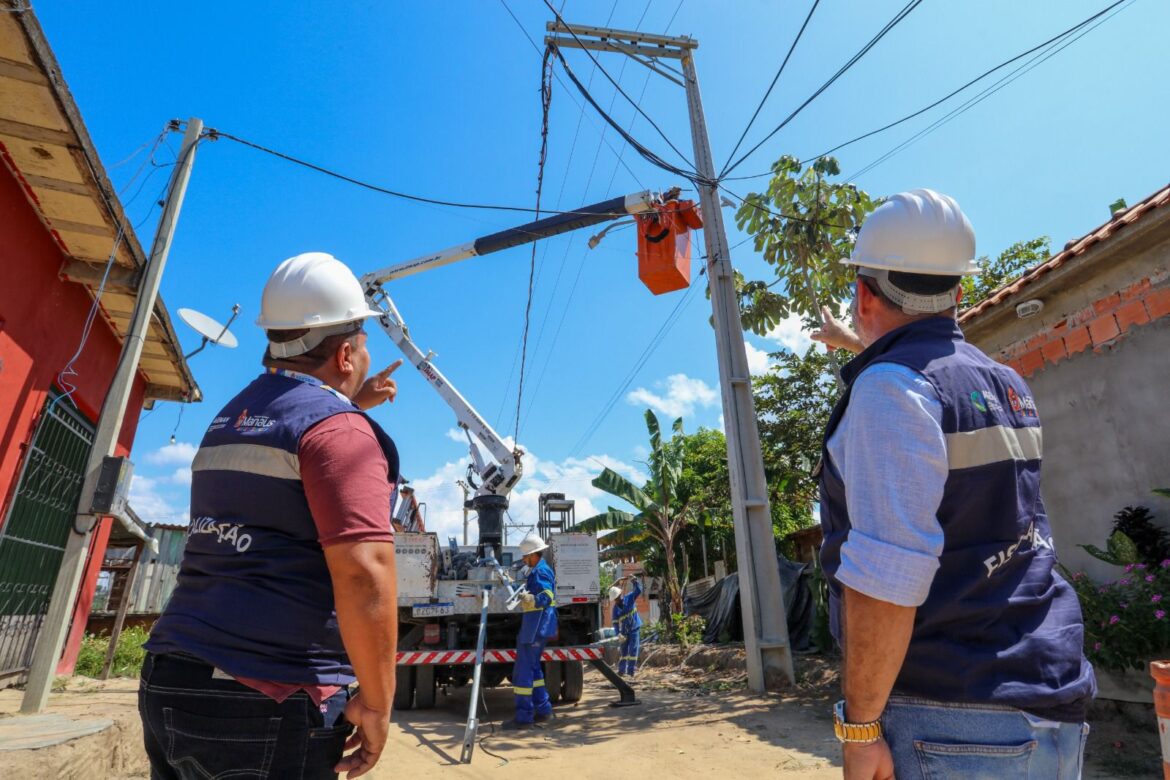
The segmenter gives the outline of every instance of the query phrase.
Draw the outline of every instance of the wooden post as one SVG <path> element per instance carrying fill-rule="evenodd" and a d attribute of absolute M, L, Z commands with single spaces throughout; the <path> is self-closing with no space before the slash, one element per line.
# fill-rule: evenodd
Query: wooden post
<path fill-rule="evenodd" d="M 118 606 L 114 624 L 111 631 L 108 648 L 100 679 L 105 680 L 109 678 L 118 642 L 129 606 L 132 600 L 132 593 L 137 570 L 142 554 L 146 542 L 139 540 L 135 547 L 135 551 L 132 563 L 127 573 Z"/>

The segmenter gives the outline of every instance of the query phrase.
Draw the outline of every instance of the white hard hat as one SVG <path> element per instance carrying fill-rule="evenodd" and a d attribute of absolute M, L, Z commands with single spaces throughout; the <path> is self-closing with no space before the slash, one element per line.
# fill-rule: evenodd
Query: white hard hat
<path fill-rule="evenodd" d="M 845 264 L 889 271 L 931 275 L 972 275 L 980 273 L 981 269 L 974 261 L 976 244 L 973 228 L 953 198 L 928 189 L 918 189 L 893 195 L 867 217 L 860 231 L 851 256 L 841 261 Z"/>
<path fill-rule="evenodd" d="M 537 535 L 530 533 L 521 542 L 519 546 L 522 557 L 538 552 L 542 551 L 548 548 L 548 544 Z"/>
<path fill-rule="evenodd" d="M 617 586 L 613 586 L 608 590 L 609 601 L 616 601 L 620 597 L 622 593 L 622 589 Z"/>
<path fill-rule="evenodd" d="M 290 342 L 270 343 L 269 350 L 275 358 L 289 357 L 307 352 L 333 333 L 342 333 L 353 329 L 352 324 L 382 314 L 369 306 L 357 279 L 347 266 L 330 254 L 319 252 L 306 252 L 283 261 L 270 276 L 263 290 L 260 316 L 256 321 L 257 325 L 268 330 L 310 329 L 310 334 Z"/>

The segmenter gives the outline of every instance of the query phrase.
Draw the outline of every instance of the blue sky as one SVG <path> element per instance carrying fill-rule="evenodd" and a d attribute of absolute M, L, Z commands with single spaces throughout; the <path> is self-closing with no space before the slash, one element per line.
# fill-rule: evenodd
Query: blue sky
<path fill-rule="evenodd" d="M 118 187 L 130 181 L 142 158 L 113 167 L 155 136 L 168 118 L 198 116 L 211 126 L 395 189 L 446 199 L 529 206 L 533 203 L 540 120 L 540 57 L 500 2 L 239 3 L 232 6 L 42 1 L 36 9 L 99 151 Z M 854 181 L 875 196 L 926 185 L 956 197 L 976 228 L 980 254 L 994 254 L 1017 241 L 1047 233 L 1056 247 L 1101 223 L 1118 196 L 1134 203 L 1167 182 L 1167 96 L 1160 77 L 1170 4 L 1136 0 L 1103 25 L 987 99 Z M 184 520 L 191 454 L 213 413 L 258 371 L 263 335 L 253 325 L 264 280 L 279 260 L 302 251 L 329 250 L 360 273 L 527 221 L 525 216 L 424 206 L 366 192 L 221 140 L 201 145 L 162 289 L 169 308 L 193 307 L 224 320 L 239 302 L 238 350 L 208 349 L 191 361 L 206 400 L 183 411 L 166 402 L 142 419 L 135 449 L 137 510 L 150 521 Z M 665 418 L 682 414 L 689 429 L 721 423 L 714 345 L 702 289 L 688 297 L 674 326 L 620 394 L 622 381 L 685 292 L 653 298 L 637 280 L 632 231 L 624 230 L 588 251 L 589 230 L 540 244 L 520 439 L 532 456 L 512 506 L 517 521 L 534 518 L 539 490 L 560 490 L 579 500 L 580 517 L 606 504 L 587 481 L 605 463 L 636 477 L 645 454 L 642 412 L 651 405 Z M 784 152 L 807 157 L 919 108 L 992 66 L 1102 9 L 1107 1 L 953 3 L 928 0 L 735 173 L 759 173 Z M 502 434 L 515 430 L 517 352 L 527 291 L 529 248 L 519 248 L 398 281 L 390 289 L 417 341 Z M 809 2 L 702 2 L 698 0 L 568 0 L 562 13 L 571 22 L 692 35 L 715 158 L 722 164 L 765 90 L 809 7 Z M 685 184 L 637 157 L 566 87 L 554 85 L 544 197 L 546 207 L 571 208 L 637 190 Z M 462 526 L 457 488 L 466 448 L 450 436 L 454 417 L 413 371 L 402 370 L 399 401 L 374 413 L 399 442 L 405 468 L 429 508 L 429 524 L 445 533 Z M 752 146 L 868 40 L 904 3 L 824 0 L 747 140 Z M 682 89 L 611 53 L 601 62 L 689 157 L 691 150 Z M 845 174 L 852 174 L 947 113 L 958 101 L 837 153 Z M 579 51 L 568 51 L 574 69 L 624 126 L 634 112 Z M 127 208 L 147 246 L 157 217 L 146 214 L 167 173 L 159 170 Z M 807 343 L 794 322 L 767 338 L 748 337 L 753 366 L 762 369 L 766 352 Z M 540 44 L 549 12 L 538 0 L 507 0 L 525 30 Z M 732 256 L 749 277 L 763 278 L 768 271 L 744 244 Z M 398 358 L 392 343 L 375 330 L 369 342 L 377 365 Z M 642 119 L 631 132 L 666 158 L 672 153 Z M 575 446 L 615 392 L 619 399 L 583 447 Z M 195 348 L 199 337 L 179 323 L 185 348 Z M 157 159 L 172 160 L 177 134 Z M 742 195 L 754 182 L 735 183 Z"/>

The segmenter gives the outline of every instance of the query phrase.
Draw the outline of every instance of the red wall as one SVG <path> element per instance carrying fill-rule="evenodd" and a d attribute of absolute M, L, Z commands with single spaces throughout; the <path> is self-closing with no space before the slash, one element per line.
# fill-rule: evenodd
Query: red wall
<path fill-rule="evenodd" d="M 23 458 L 40 411 L 57 376 L 77 348 L 92 299 L 84 287 L 58 278 L 65 256 L 32 206 L 6 149 L 0 144 L 0 251 L 0 485 L 0 525 L 5 518 Z M 71 399 L 91 422 L 96 421 L 122 346 L 100 314 L 83 352 L 75 364 L 77 375 L 70 380 L 77 388 Z M 107 518 L 91 539 L 90 555 L 60 673 L 72 672 L 112 522 Z M 119 439 L 118 455 L 129 454 L 144 398 L 145 384 L 141 375 L 137 375 Z"/>

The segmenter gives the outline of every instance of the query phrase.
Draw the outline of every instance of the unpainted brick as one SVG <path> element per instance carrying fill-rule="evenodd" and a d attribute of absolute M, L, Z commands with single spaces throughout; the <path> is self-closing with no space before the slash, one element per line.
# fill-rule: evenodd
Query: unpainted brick
<path fill-rule="evenodd" d="M 1058 363 L 1067 356 L 1064 344 L 1061 339 L 1055 339 L 1043 345 L 1041 352 L 1045 360 L 1054 365 Z"/>
<path fill-rule="evenodd" d="M 1067 354 L 1071 356 L 1083 351 L 1091 345 L 1092 339 L 1087 326 L 1082 325 L 1067 332 L 1064 337 L 1064 343 Z"/>
<path fill-rule="evenodd" d="M 1025 377 L 1029 377 L 1044 366 L 1044 357 L 1038 348 L 1023 355 L 1020 361 L 1021 368 L 1019 372 Z"/>
<path fill-rule="evenodd" d="M 1120 335 L 1120 330 L 1115 319 L 1111 313 L 1094 320 L 1088 324 L 1089 329 L 1094 345 L 1100 345 L 1113 339 Z"/>
<path fill-rule="evenodd" d="M 1093 309 L 1099 316 L 1115 309 L 1120 302 L 1120 293 L 1115 293 L 1098 300 L 1093 303 Z"/>
<path fill-rule="evenodd" d="M 1149 321 L 1149 317 L 1145 306 L 1142 300 L 1131 300 L 1117 309 L 1114 313 L 1119 328 L 1123 333 L 1135 325 L 1145 324 Z"/>
<path fill-rule="evenodd" d="M 1155 290 L 1148 294 L 1144 301 L 1147 311 L 1151 319 L 1156 319 L 1170 315 L 1170 288 L 1162 288 L 1164 289 Z"/>
<path fill-rule="evenodd" d="M 1131 285 L 1120 291 L 1122 302 L 1144 297 L 1150 289 L 1151 285 L 1149 279 L 1143 279 Z"/>

